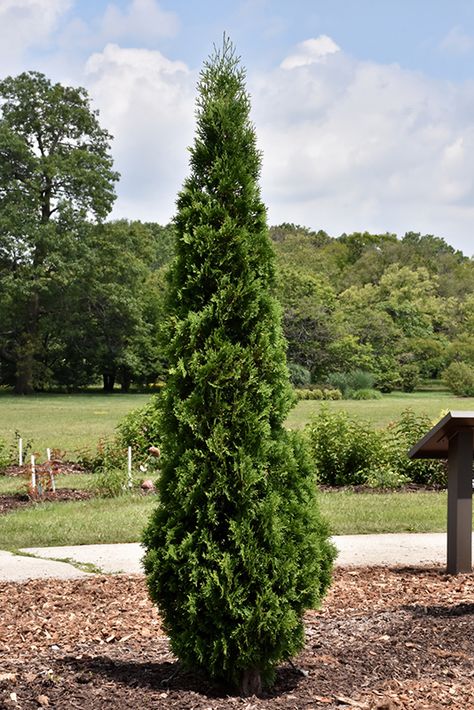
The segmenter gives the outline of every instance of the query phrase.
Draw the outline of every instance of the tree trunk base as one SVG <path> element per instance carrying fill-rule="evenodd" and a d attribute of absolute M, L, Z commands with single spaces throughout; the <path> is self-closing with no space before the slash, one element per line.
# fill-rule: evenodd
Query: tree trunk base
<path fill-rule="evenodd" d="M 262 691 L 262 684 L 260 672 L 258 669 L 249 669 L 242 672 L 239 689 L 241 696 L 246 697 L 254 695 L 257 696 L 261 695 Z"/>

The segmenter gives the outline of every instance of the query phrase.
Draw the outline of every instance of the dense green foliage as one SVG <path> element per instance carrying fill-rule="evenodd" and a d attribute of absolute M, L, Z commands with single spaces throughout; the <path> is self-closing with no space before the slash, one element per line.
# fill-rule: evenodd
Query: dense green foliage
<path fill-rule="evenodd" d="M 408 482 L 429 485 L 446 483 L 446 468 L 444 463 L 438 460 L 410 460 L 406 452 L 431 428 L 432 423 L 426 415 L 417 415 L 409 408 L 402 412 L 399 418 L 383 429 L 377 429 L 364 421 L 351 417 L 346 411 L 330 411 L 325 405 L 305 429 L 309 439 L 318 482 L 332 486 L 342 486 L 366 484 L 375 487 L 397 487 Z"/>
<path fill-rule="evenodd" d="M 42 326 L 48 314 L 54 310 L 65 284 L 71 279 L 75 263 L 82 253 L 82 238 L 92 219 L 103 220 L 110 210 L 114 199 L 114 183 L 118 176 L 113 172 L 108 142 L 111 137 L 99 125 L 85 91 L 52 83 L 42 74 L 31 72 L 0 81 L 0 97 L 3 101 L 0 116 L 0 321 L 2 361 L 2 379 L 12 380 L 18 393 L 29 393 L 43 376 L 38 357 L 48 333 Z"/>
<path fill-rule="evenodd" d="M 196 136 L 191 152 L 191 171 L 178 198 L 176 259 L 171 270 L 168 300 L 169 325 L 167 354 L 170 366 L 166 387 L 159 399 L 163 459 L 159 483 L 160 503 L 145 533 L 145 565 L 150 593 L 160 608 L 173 650 L 186 665 L 203 668 L 210 676 L 238 686 L 243 693 L 259 692 L 260 680 L 271 681 L 276 663 L 293 655 L 303 645 L 303 610 L 318 604 L 329 583 L 333 552 L 316 504 L 312 468 L 301 438 L 286 431 L 283 424 L 293 400 L 288 378 L 279 309 L 269 290 L 274 280 L 273 256 L 258 186 L 260 162 L 242 70 L 227 39 L 205 66 L 200 76 Z"/>
<path fill-rule="evenodd" d="M 176 226 L 123 221 L 103 224 L 112 206 L 117 173 L 113 171 L 109 145 L 112 137 L 101 127 L 84 89 L 52 84 L 44 75 L 32 71 L 0 82 L 0 383 L 24 392 L 60 389 L 70 391 L 102 381 L 105 392 L 120 384 L 125 392 L 132 385 L 140 387 L 154 384 L 166 370 L 166 354 L 158 339 L 164 311 L 163 295 L 166 277 L 176 251 Z M 292 382 L 307 388 L 309 381 L 321 388 L 355 371 L 369 372 L 377 389 L 386 393 L 396 389 L 412 392 L 423 380 L 439 378 L 444 371 L 451 391 L 465 395 L 474 391 L 468 383 L 474 364 L 474 261 L 451 247 L 440 237 L 407 232 L 400 240 L 394 234 L 351 233 L 335 237 L 290 223 L 270 228 L 277 263 L 274 292 L 283 309 L 283 325 Z M 373 389 L 371 384 L 350 389 Z"/>
<path fill-rule="evenodd" d="M 461 361 L 461 362 L 454 361 L 443 371 L 442 376 L 444 381 L 449 388 L 454 394 L 465 397 L 472 397 L 474 394 L 474 367 L 471 365 Z"/>

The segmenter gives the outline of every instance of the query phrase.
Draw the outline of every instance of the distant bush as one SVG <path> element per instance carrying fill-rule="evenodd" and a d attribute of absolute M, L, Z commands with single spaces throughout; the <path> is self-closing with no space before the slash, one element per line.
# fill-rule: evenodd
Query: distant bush
<path fill-rule="evenodd" d="M 340 390 L 334 389 L 307 388 L 305 389 L 300 389 L 296 390 L 296 395 L 298 400 L 338 400 L 342 399 L 342 394 Z"/>
<path fill-rule="evenodd" d="M 442 378 L 448 387 L 455 395 L 467 397 L 474 396 L 474 368 L 463 362 L 452 362 L 444 371 L 442 374 Z"/>
<path fill-rule="evenodd" d="M 361 370 L 355 370 L 347 373 L 343 372 L 333 373 L 328 376 L 327 381 L 330 386 L 341 391 L 344 399 L 356 399 L 359 397 L 354 397 L 354 393 L 363 390 L 373 390 L 375 379 L 373 374 L 367 371 Z"/>
<path fill-rule="evenodd" d="M 358 400 L 377 400 L 382 398 L 382 394 L 378 390 L 372 389 L 359 389 L 352 392 L 351 399 Z"/>
<path fill-rule="evenodd" d="M 159 446 L 160 438 L 156 401 L 159 395 L 154 395 L 147 404 L 130 412 L 121 419 L 116 428 L 116 433 L 111 437 L 99 440 L 95 451 L 85 450 L 78 452 L 78 460 L 88 470 L 98 474 L 101 478 L 97 483 L 98 488 L 103 489 L 101 495 L 119 495 L 121 476 L 125 476 L 127 461 L 127 452 L 129 445 L 132 449 L 132 462 L 134 471 L 139 469 L 148 475 L 153 475 L 157 471 L 159 459 L 149 455 L 148 450 L 151 445 Z"/>
<path fill-rule="evenodd" d="M 10 449 L 7 443 L 4 439 L 0 438 L 0 470 L 5 469 L 10 463 Z"/>
<path fill-rule="evenodd" d="M 309 370 L 298 363 L 288 362 L 288 369 L 291 383 L 295 387 L 301 387 L 303 388 L 309 386 L 311 381 L 311 374 Z"/>
<path fill-rule="evenodd" d="M 367 472 L 366 483 L 370 488 L 385 488 L 394 489 L 399 488 L 409 482 L 409 477 L 388 465 L 381 465 L 378 467 L 373 467 Z"/>
<path fill-rule="evenodd" d="M 414 363 L 408 363 L 400 366 L 400 386 L 403 392 L 413 392 L 420 383 L 420 373 L 418 365 Z"/>
<path fill-rule="evenodd" d="M 140 457 L 147 456 L 148 448 L 152 445 L 158 446 L 160 441 L 160 427 L 158 419 L 157 397 L 160 395 L 155 395 L 142 407 L 133 410 L 123 417 L 117 426 L 117 439 L 119 446 L 125 448 L 131 446 L 134 455 Z"/>

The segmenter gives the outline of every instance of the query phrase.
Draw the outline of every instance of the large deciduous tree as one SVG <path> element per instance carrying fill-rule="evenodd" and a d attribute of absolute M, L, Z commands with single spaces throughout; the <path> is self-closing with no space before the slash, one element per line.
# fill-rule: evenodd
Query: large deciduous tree
<path fill-rule="evenodd" d="M 145 532 L 145 565 L 150 593 L 162 612 L 174 652 L 186 665 L 204 669 L 210 676 L 238 686 L 243 694 L 259 692 L 262 682 L 271 682 L 276 663 L 297 653 L 304 641 L 302 611 L 318 604 L 329 583 L 333 551 L 316 505 L 313 473 L 302 441 L 282 426 L 292 401 L 278 307 L 270 292 L 274 282 L 274 260 L 258 185 L 260 165 L 244 74 L 230 42 L 226 40 L 205 65 L 200 77 L 196 137 L 191 152 L 191 172 L 178 198 L 176 258 L 171 272 L 168 305 L 170 320 L 168 356 L 171 367 L 161 404 L 161 421 L 163 460 L 160 482 L 160 503 Z"/>
<path fill-rule="evenodd" d="M 115 196 L 114 185 L 119 176 L 113 170 L 109 148 L 110 134 L 99 125 L 96 112 L 92 110 L 85 90 L 51 83 L 43 74 L 28 71 L 14 78 L 9 77 L 0 82 L 0 289 L 10 306 L 2 310 L 0 328 L 0 356 L 10 363 L 17 393 L 28 393 L 34 389 L 42 343 L 41 324 L 43 318 L 54 306 L 58 294 L 74 271 L 74 263 L 81 251 L 81 224 L 86 220 L 103 220 L 110 210 Z"/>

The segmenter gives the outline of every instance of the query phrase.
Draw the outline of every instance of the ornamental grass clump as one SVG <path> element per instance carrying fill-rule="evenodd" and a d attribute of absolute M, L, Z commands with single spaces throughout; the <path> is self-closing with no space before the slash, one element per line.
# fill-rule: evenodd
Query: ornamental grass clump
<path fill-rule="evenodd" d="M 144 534 L 146 574 L 151 598 L 158 604 L 175 654 L 186 665 L 236 688 L 243 694 L 257 693 L 274 678 L 276 664 L 300 651 L 304 641 L 303 610 L 318 605 L 329 584 L 334 552 L 315 500 L 315 481 L 304 442 L 282 426 L 293 400 L 288 377 L 279 308 L 270 291 L 274 281 L 274 260 L 258 185 L 260 162 L 245 84 L 245 74 L 227 38 L 200 72 L 196 138 L 191 151 L 191 172 L 178 197 L 176 257 L 171 271 L 168 298 L 169 327 L 167 353 L 170 368 L 166 387 L 158 402 L 162 453 L 159 487 L 160 502 Z"/>

